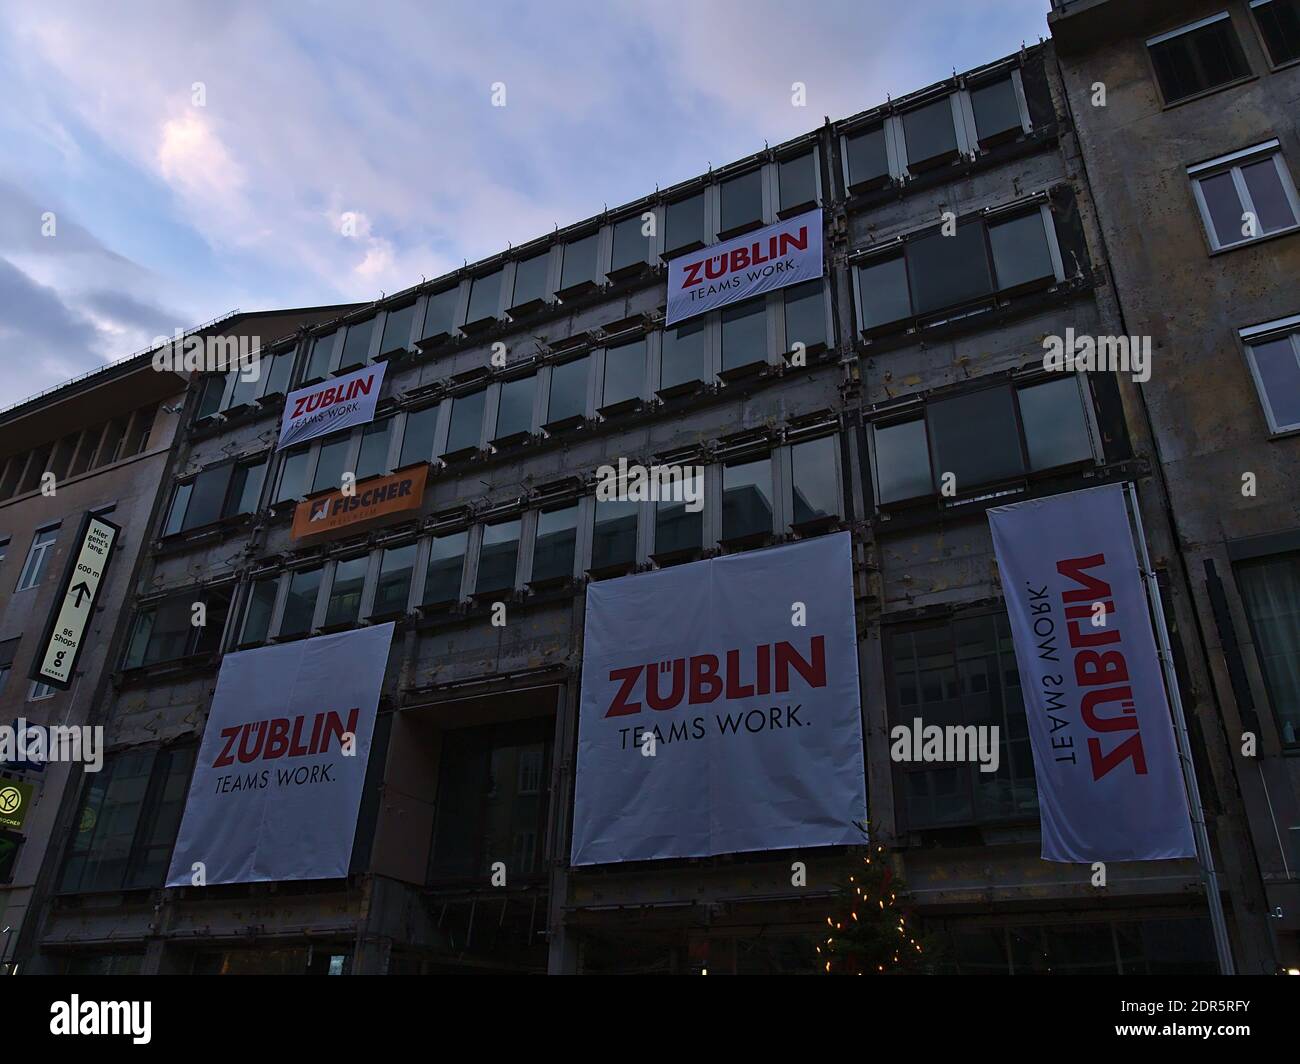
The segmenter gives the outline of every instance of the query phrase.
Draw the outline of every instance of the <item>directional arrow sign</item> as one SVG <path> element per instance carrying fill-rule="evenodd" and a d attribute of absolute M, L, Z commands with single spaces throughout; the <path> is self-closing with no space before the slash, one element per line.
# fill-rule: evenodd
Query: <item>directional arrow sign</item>
<path fill-rule="evenodd" d="M 94 514 L 87 514 L 83 522 L 41 643 L 38 648 L 31 679 L 63 689 L 69 687 L 103 583 L 108 564 L 120 533 L 120 527 Z"/>

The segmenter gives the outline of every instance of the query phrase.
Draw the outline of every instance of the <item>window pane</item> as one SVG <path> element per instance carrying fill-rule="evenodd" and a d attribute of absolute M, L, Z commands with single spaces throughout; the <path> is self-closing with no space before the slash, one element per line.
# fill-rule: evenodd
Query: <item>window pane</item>
<path fill-rule="evenodd" d="M 311 352 L 304 374 L 304 382 L 325 377 L 329 369 L 336 335 L 335 331 L 315 338 L 312 344 Z"/>
<path fill-rule="evenodd" d="M 1068 377 L 1021 389 L 1018 393 L 1022 425 L 1024 431 L 1031 469 L 1040 470 L 1091 459 L 1092 452 L 1077 379 Z"/>
<path fill-rule="evenodd" d="M 549 251 L 520 261 L 516 265 L 514 289 L 511 305 L 517 307 L 522 306 L 536 300 L 544 299 L 545 295 L 550 256 Z"/>
<path fill-rule="evenodd" d="M 341 437 L 324 443 L 320 446 L 318 462 L 311 489 L 312 493 L 328 489 L 337 489 L 341 487 L 342 475 L 345 470 L 345 463 L 351 444 L 350 436 L 345 434 Z"/>
<path fill-rule="evenodd" d="M 1201 179 L 1199 185 L 1208 210 L 1215 235 L 1220 247 L 1243 241 L 1244 211 L 1231 171 Z"/>
<path fill-rule="evenodd" d="M 889 175 L 885 135 L 883 127 L 877 127 L 845 138 L 845 146 L 847 157 L 850 185 L 857 185 Z"/>
<path fill-rule="evenodd" d="M 484 276 L 474 278 L 472 282 L 470 300 L 466 321 L 472 323 L 497 316 L 499 306 L 502 276 L 502 271 L 499 269 Z"/>
<path fill-rule="evenodd" d="M 221 519 L 224 502 L 234 469 L 234 464 L 225 464 L 218 467 L 201 471 L 192 482 L 193 487 L 183 526 L 186 530 L 206 525 Z"/>
<path fill-rule="evenodd" d="M 280 627 L 279 634 L 285 636 L 301 634 L 310 630 L 323 571 L 320 567 L 315 569 L 297 571 L 291 574 L 289 590 Z"/>
<path fill-rule="evenodd" d="M 356 558 L 341 560 L 337 563 L 328 601 L 325 626 L 355 622 L 359 615 L 361 597 L 369 561 L 368 556 L 364 555 Z"/>
<path fill-rule="evenodd" d="M 731 540 L 772 531 L 773 522 L 771 464 L 768 456 L 752 462 L 725 467 L 723 471 L 723 489 L 722 540 Z"/>
<path fill-rule="evenodd" d="M 149 749 L 118 755 L 101 804 L 94 819 L 93 844 L 86 856 L 83 875 L 76 889 L 92 891 L 121 889 L 125 881 L 130 850 L 146 795 L 155 751 Z"/>
<path fill-rule="evenodd" d="M 638 502 L 623 500 L 599 500 L 595 502 L 591 569 L 599 570 L 613 566 L 629 565 L 635 562 L 636 556 Z"/>
<path fill-rule="evenodd" d="M 386 549 L 383 553 L 372 611 L 372 616 L 406 610 L 416 555 L 416 544 Z"/>
<path fill-rule="evenodd" d="M 863 329 L 870 329 L 889 324 L 911 317 L 912 312 L 908 286 L 906 261 L 902 256 L 875 262 L 858 267 L 859 287 L 862 309 Z"/>
<path fill-rule="evenodd" d="M 639 214 L 619 221 L 614 225 L 611 270 L 615 271 L 647 261 L 647 245 L 650 239 L 642 234 L 643 222 Z"/>
<path fill-rule="evenodd" d="M 384 354 L 401 349 L 405 349 L 410 340 L 416 304 L 410 303 L 400 307 L 390 309 L 385 320 L 384 330 L 379 353 Z"/>
<path fill-rule="evenodd" d="M 267 637 L 278 588 L 278 578 L 274 577 L 255 581 L 252 585 L 240 640 L 243 644 L 264 642 Z"/>
<path fill-rule="evenodd" d="M 534 552 L 532 580 L 537 581 L 571 576 L 573 572 L 578 508 L 574 505 L 562 509 L 539 513 Z"/>
<path fill-rule="evenodd" d="M 447 444 L 443 453 L 450 454 L 468 448 L 479 448 L 486 396 L 485 389 L 465 395 L 452 398 L 452 412 Z"/>
<path fill-rule="evenodd" d="M 188 793 L 189 779 L 197 751 L 194 747 L 158 751 L 152 775 L 159 781 L 152 807 L 145 809 L 138 832 L 138 852 L 133 867 L 129 868 L 125 885 L 129 888 L 162 886 Z"/>
<path fill-rule="evenodd" d="M 795 207 L 815 202 L 819 199 L 816 177 L 815 152 L 808 152 L 807 154 L 780 162 L 779 169 L 780 206 L 782 211 Z"/>
<path fill-rule="evenodd" d="M 399 463 L 400 468 L 419 461 L 427 461 L 431 459 L 439 407 L 431 406 L 407 414 Z"/>
<path fill-rule="evenodd" d="M 761 297 L 723 310 L 721 315 L 722 331 L 722 369 L 726 370 L 766 360 L 767 354 L 766 303 Z"/>
<path fill-rule="evenodd" d="M 569 243 L 564 246 L 561 285 L 561 289 L 567 289 L 586 282 L 594 282 L 596 278 L 596 261 L 598 234 L 594 233 L 586 237 Z"/>
<path fill-rule="evenodd" d="M 676 250 L 697 242 L 702 243 L 706 240 L 704 217 L 704 194 L 701 192 L 692 197 L 669 204 L 666 211 L 666 226 L 665 257 L 672 255 Z"/>
<path fill-rule="evenodd" d="M 1267 234 L 1296 225 L 1296 219 L 1277 168 L 1279 159 L 1275 157 L 1242 166 L 1242 174 L 1256 213 L 1257 231 L 1262 234 Z"/>
<path fill-rule="evenodd" d="M 276 502 L 281 502 L 301 497 L 305 492 L 309 448 L 304 447 L 285 452 L 281 466 L 279 487 L 276 493 Z"/>
<path fill-rule="evenodd" d="M 784 289 L 785 330 L 785 351 L 792 351 L 795 343 L 802 343 L 807 350 L 826 343 L 826 309 L 822 279 L 818 279 Z"/>
<path fill-rule="evenodd" d="M 425 605 L 453 602 L 459 599 L 468 531 L 463 530 L 444 536 L 434 537 L 431 542 L 423 599 Z"/>
<path fill-rule="evenodd" d="M 1252 345 L 1248 349 L 1263 391 L 1262 399 L 1272 414 L 1273 423 L 1278 431 L 1300 426 L 1300 365 L 1297 361 L 1294 345 L 1295 336 L 1286 337 Z"/>
<path fill-rule="evenodd" d="M 1012 78 L 1008 77 L 1001 80 L 971 90 L 971 98 L 978 136 L 982 141 L 1008 131 L 1022 129 L 1021 116 Z"/>
<path fill-rule="evenodd" d="M 1300 555 L 1290 554 L 1238 564 L 1236 571 L 1255 644 L 1255 650 L 1284 745 L 1293 746 L 1300 738 Z"/>
<path fill-rule="evenodd" d="M 392 416 L 381 420 L 372 422 L 363 429 L 361 444 L 354 476 L 359 480 L 387 471 L 390 440 L 394 422 Z"/>
<path fill-rule="evenodd" d="M 232 370 L 229 375 L 235 381 L 228 409 L 251 403 L 257 396 L 261 390 L 260 365 L 259 361 L 259 375 L 254 379 L 248 379 L 250 374 L 240 369 Z"/>
<path fill-rule="evenodd" d="M 262 393 L 267 396 L 275 394 L 287 393 L 289 387 L 295 354 L 293 347 L 274 354 L 269 360 L 269 365 L 263 360 L 263 370 L 266 375 L 266 385 Z"/>
<path fill-rule="evenodd" d="M 763 216 L 762 205 L 762 171 L 753 171 L 720 184 L 721 207 L 721 228 L 724 232 L 737 227 L 761 221 Z"/>
<path fill-rule="evenodd" d="M 990 293 L 991 283 L 983 226 L 978 224 L 958 225 L 954 236 L 944 236 L 939 229 L 908 243 L 906 255 L 914 305 L 917 313 L 922 314 L 963 303 Z"/>
<path fill-rule="evenodd" d="M 1254 7 L 1253 12 L 1258 22 L 1273 64 L 1278 65 L 1300 58 L 1300 3 L 1295 0 L 1270 0 L 1270 2 Z"/>
<path fill-rule="evenodd" d="M 554 366 L 552 370 L 547 418 L 547 423 L 554 424 L 572 417 L 586 416 L 589 356 Z"/>
<path fill-rule="evenodd" d="M 795 445 L 791 449 L 793 488 L 793 523 L 800 524 L 821 518 L 838 515 L 840 510 L 836 455 L 838 437 L 830 436 Z"/>
<path fill-rule="evenodd" d="M 230 500 L 227 515 L 255 513 L 258 508 L 266 467 L 266 460 L 251 464 L 243 464 L 236 466 L 229 496 Z"/>
<path fill-rule="evenodd" d="M 188 503 L 193 487 L 192 481 L 177 486 L 174 496 L 172 505 L 164 531 L 164 536 L 171 535 L 181 531 Z"/>
<path fill-rule="evenodd" d="M 365 321 L 351 325 L 347 329 L 339 370 L 365 365 L 367 360 L 375 323 L 374 317 Z"/>
<path fill-rule="evenodd" d="M 459 289 L 454 287 L 430 295 L 427 305 L 422 337 L 433 337 L 454 333 L 454 318 L 458 300 Z"/>
<path fill-rule="evenodd" d="M 703 543 L 703 478 L 702 474 L 696 474 L 684 483 L 683 497 L 681 501 L 664 500 L 656 504 L 655 554 L 660 555 L 681 551 L 702 549 Z"/>
<path fill-rule="evenodd" d="M 951 104 L 947 96 L 919 109 L 905 113 L 902 117 L 909 167 L 956 151 L 955 131 Z"/>
<path fill-rule="evenodd" d="M 641 396 L 645 374 L 646 341 L 643 337 L 628 343 L 610 348 L 606 350 L 604 385 L 602 407 L 608 407 Z"/>
<path fill-rule="evenodd" d="M 510 590 L 514 586 L 520 529 L 519 518 L 508 521 L 484 526 L 475 593 Z"/>
<path fill-rule="evenodd" d="M 898 424 L 876 427 L 874 431 L 878 499 L 882 504 L 910 499 L 931 494 L 934 490 L 931 474 L 927 437 L 924 420 L 918 419 Z"/>
<path fill-rule="evenodd" d="M 999 289 L 1006 290 L 1028 282 L 1054 277 L 1055 273 L 1041 213 L 1036 212 L 990 226 L 989 237 Z"/>
<path fill-rule="evenodd" d="M 213 374 L 204 378 L 196 419 L 201 419 L 217 412 L 220 408 L 228 376 L 224 374 Z M 93 443 L 88 440 L 83 442 L 84 460 L 88 465 L 89 459 L 89 450 L 93 448 Z"/>
<path fill-rule="evenodd" d="M 705 380 L 705 321 L 702 317 L 686 324 L 664 330 L 662 336 L 661 371 L 660 389 L 666 389 L 694 381 Z"/>
<path fill-rule="evenodd" d="M 1230 19 L 1225 18 L 1215 23 L 1161 42 L 1150 47 L 1151 56 L 1166 102 L 1170 103 L 1246 76 L 1249 70 Z"/>
<path fill-rule="evenodd" d="M 500 390 L 497 424 L 494 439 L 502 439 L 521 432 L 530 432 L 532 428 L 533 411 L 536 382 L 536 375 L 503 383 Z"/>
<path fill-rule="evenodd" d="M 930 403 L 927 409 L 928 427 L 933 447 L 936 479 L 941 481 L 945 472 L 955 475 L 957 493 L 962 493 L 979 484 L 1021 474 L 1023 466 L 1011 392 L 1009 388 L 989 388 L 970 394 Z"/>

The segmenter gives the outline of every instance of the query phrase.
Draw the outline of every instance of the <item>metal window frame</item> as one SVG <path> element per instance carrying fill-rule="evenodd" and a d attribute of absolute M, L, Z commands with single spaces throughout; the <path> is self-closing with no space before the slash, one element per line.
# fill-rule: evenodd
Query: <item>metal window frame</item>
<path fill-rule="evenodd" d="M 1254 347 L 1263 343 L 1284 338 L 1290 341 L 1293 355 L 1300 364 L 1300 315 L 1287 319 L 1282 319 L 1278 322 L 1239 331 L 1239 336 L 1245 358 L 1271 434 L 1276 435 L 1300 430 L 1300 420 L 1288 425 L 1283 425 L 1278 422 L 1256 361 Z"/>
<path fill-rule="evenodd" d="M 28 552 L 15 587 L 15 593 L 33 589 L 40 586 L 41 579 L 37 572 L 42 568 L 46 556 L 57 542 L 62 521 L 40 527 L 34 530 Z M 38 544 L 39 537 L 47 532 L 55 533 L 48 541 Z M 40 557 L 33 566 L 33 560 L 37 553 L 38 545 Z M 30 576 L 35 578 L 28 583 Z"/>
<path fill-rule="evenodd" d="M 1286 165 L 1279 141 L 1276 139 L 1190 167 L 1187 172 L 1192 184 L 1192 192 L 1200 214 L 1206 238 L 1212 253 L 1236 249 L 1300 230 L 1300 195 Z M 1260 232 L 1255 237 L 1245 237 L 1227 244 L 1221 243 L 1215 228 L 1202 187 L 1202 182 L 1226 173 L 1231 175 L 1242 213 L 1251 213 L 1258 221 L 1258 213 L 1242 172 L 1242 166 L 1262 162 L 1266 159 L 1272 160 L 1294 220 L 1292 224 L 1267 233 Z"/>

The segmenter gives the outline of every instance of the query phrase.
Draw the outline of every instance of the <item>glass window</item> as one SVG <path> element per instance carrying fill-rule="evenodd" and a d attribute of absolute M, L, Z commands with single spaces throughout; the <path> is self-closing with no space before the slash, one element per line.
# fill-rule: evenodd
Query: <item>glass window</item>
<path fill-rule="evenodd" d="M 1300 331 L 1286 335 L 1249 344 L 1246 349 L 1258 391 L 1272 431 L 1279 432 L 1300 428 Z"/>
<path fill-rule="evenodd" d="M 399 467 L 404 467 L 415 462 L 428 461 L 432 458 L 433 443 L 437 424 L 438 406 L 433 406 L 407 413 L 399 462 Z"/>
<path fill-rule="evenodd" d="M 639 214 L 618 221 L 613 228 L 611 273 L 646 263 L 649 238 L 642 233 L 644 222 Z"/>
<path fill-rule="evenodd" d="M 849 175 L 850 186 L 860 186 L 889 176 L 889 170 L 884 127 L 880 126 L 846 137 L 844 141 Z"/>
<path fill-rule="evenodd" d="M 172 504 L 164 530 L 163 535 L 167 536 L 175 534 L 182 530 L 185 515 L 193 488 L 193 480 L 177 485 L 174 494 Z"/>
<path fill-rule="evenodd" d="M 476 586 L 476 594 L 510 590 L 514 587 L 520 530 L 520 520 L 516 519 L 484 525 L 479 561 Z"/>
<path fill-rule="evenodd" d="M 355 476 L 359 480 L 385 472 L 388 468 L 388 457 L 394 420 L 391 416 L 367 424 L 363 429 Z"/>
<path fill-rule="evenodd" d="M 502 277 L 502 270 L 499 269 L 486 275 L 474 278 L 472 282 L 467 322 L 473 323 L 496 317 L 499 309 Z"/>
<path fill-rule="evenodd" d="M 957 493 L 963 493 L 973 486 L 1022 474 L 1024 468 L 1014 406 L 1010 388 L 996 387 L 932 402 L 927 405 L 927 419 L 936 479 L 942 482 L 945 473 L 953 473 Z"/>
<path fill-rule="evenodd" d="M 343 436 L 323 442 L 319 449 L 319 456 L 311 491 L 312 494 L 328 489 L 340 489 L 342 482 L 342 475 L 346 468 L 346 461 L 351 445 L 350 435 L 345 433 Z"/>
<path fill-rule="evenodd" d="M 369 562 L 368 555 L 337 561 L 327 605 L 325 625 L 330 626 L 346 623 L 355 623 L 359 616 L 361 598 Z"/>
<path fill-rule="evenodd" d="M 451 419 L 447 442 L 443 454 L 452 454 L 472 448 L 477 449 L 480 443 L 485 404 L 485 389 L 456 397 L 451 400 L 452 406 Z"/>
<path fill-rule="evenodd" d="M 918 165 L 947 158 L 956 152 L 957 148 L 952 108 L 949 98 L 945 97 L 915 110 L 904 113 L 902 118 L 909 168 L 914 168 Z"/>
<path fill-rule="evenodd" d="M 267 360 L 262 361 L 266 376 L 266 385 L 262 394 L 266 396 L 286 393 L 289 388 L 295 356 L 295 349 L 291 347 L 277 352 Z"/>
<path fill-rule="evenodd" d="M 1041 470 L 1090 460 L 1093 456 L 1077 380 L 1073 375 L 1019 389 L 1017 393 L 1022 424 L 1031 470 Z"/>
<path fill-rule="evenodd" d="M 225 502 L 235 467 L 233 463 L 225 463 L 204 469 L 192 480 L 192 489 L 182 529 L 187 530 L 205 526 L 217 521 L 223 516 Z"/>
<path fill-rule="evenodd" d="M 385 319 L 384 329 L 379 352 L 383 354 L 406 349 L 410 341 L 415 311 L 415 303 L 411 302 L 400 307 L 390 308 Z"/>
<path fill-rule="evenodd" d="M 219 649 L 230 601 L 229 589 L 219 588 L 178 594 L 142 609 L 136 615 L 123 666 L 129 669 Z M 205 626 L 195 626 L 193 608 L 196 602 L 205 603 Z"/>
<path fill-rule="evenodd" d="M 1148 43 L 1150 54 L 1165 101 L 1171 103 L 1247 76 L 1250 71 L 1228 14 L 1224 13 L 1185 29 L 1151 39 Z"/>
<path fill-rule="evenodd" d="M 662 332 L 661 375 L 660 390 L 666 390 L 705 379 L 705 319 L 701 317 L 673 328 L 667 328 Z"/>
<path fill-rule="evenodd" d="M 455 333 L 454 321 L 459 291 L 457 287 L 430 294 L 427 304 L 425 319 L 422 331 L 422 338 L 436 337 Z"/>
<path fill-rule="evenodd" d="M 978 137 L 981 143 L 998 137 L 1011 131 L 1019 132 L 1023 129 L 1017 96 L 1012 78 L 1008 77 L 973 88 L 970 93 Z"/>
<path fill-rule="evenodd" d="M 597 500 L 595 501 L 591 569 L 597 571 L 618 566 L 631 566 L 636 560 L 638 502 L 624 500 Z"/>
<path fill-rule="evenodd" d="M 668 204 L 666 211 L 666 233 L 664 257 L 669 257 L 678 251 L 693 245 L 704 243 L 707 239 L 705 225 L 704 208 L 705 204 L 704 193 L 700 192 L 686 199 Z"/>
<path fill-rule="evenodd" d="M 305 633 L 311 630 L 319 590 L 321 585 L 323 568 L 315 568 L 295 571 L 291 574 L 288 594 L 285 604 L 279 631 L 280 636 L 292 636 Z"/>
<path fill-rule="evenodd" d="M 1283 744 L 1291 748 L 1300 742 L 1300 552 L 1238 563 L 1236 573 L 1251 630 L 1256 654 Z"/>
<path fill-rule="evenodd" d="M 783 293 L 785 318 L 785 351 L 793 351 L 795 343 L 803 343 L 805 350 L 816 349 L 826 343 L 826 308 L 823 281 L 819 279 L 786 288 Z"/>
<path fill-rule="evenodd" d="M 644 336 L 635 340 L 606 350 L 602 408 L 609 408 L 624 402 L 641 397 L 645 376 L 646 342 Z"/>
<path fill-rule="evenodd" d="M 260 461 L 235 465 L 225 516 L 253 513 L 257 512 L 267 463 L 265 457 Z"/>
<path fill-rule="evenodd" d="M 919 418 L 911 421 L 874 427 L 878 500 L 882 504 L 901 501 L 931 494 L 934 490 L 931 474 L 927 435 L 924 420 Z"/>
<path fill-rule="evenodd" d="M 16 590 L 21 591 L 39 586 L 48 568 L 60 527 L 55 526 L 51 528 L 38 531 L 34 535 L 27 558 L 21 571 Z"/>
<path fill-rule="evenodd" d="M 240 369 L 230 371 L 229 376 L 233 379 L 234 383 L 229 404 L 229 409 L 253 402 L 261 391 L 260 361 L 258 362 L 259 370 L 256 376 L 249 379 L 251 375 Z"/>
<path fill-rule="evenodd" d="M 282 458 L 278 486 L 275 499 L 277 503 L 299 498 L 305 493 L 309 455 L 309 447 L 303 446 L 285 452 Z"/>
<path fill-rule="evenodd" d="M 1036 211 L 1029 214 L 989 225 L 989 236 L 998 288 L 1003 291 L 1045 279 L 1054 279 L 1055 271 L 1041 213 Z"/>
<path fill-rule="evenodd" d="M 588 355 L 575 360 L 554 366 L 551 375 L 547 423 L 554 425 L 572 418 L 585 416 L 587 407 L 588 371 L 590 360 Z"/>
<path fill-rule="evenodd" d="M 1300 0 L 1252 0 L 1252 10 L 1266 44 L 1272 62 L 1275 66 L 1300 59 Z"/>
<path fill-rule="evenodd" d="M 863 330 L 870 330 L 909 318 L 912 314 L 906 260 L 901 256 L 882 260 L 874 260 L 858 267 L 859 292 L 861 302 Z"/>
<path fill-rule="evenodd" d="M 655 554 L 661 556 L 679 552 L 700 550 L 703 546 L 703 474 L 698 472 L 684 483 L 683 499 L 677 500 L 665 499 L 656 503 Z M 692 505 L 687 499 L 696 500 Z"/>
<path fill-rule="evenodd" d="M 539 513 L 534 550 L 532 581 L 537 582 L 571 576 L 574 568 L 578 506 L 572 505 L 564 508 Z"/>
<path fill-rule="evenodd" d="M 762 193 L 762 170 L 756 170 L 720 183 L 721 211 L 721 229 L 723 233 L 745 226 L 761 223 L 763 216 Z"/>
<path fill-rule="evenodd" d="M 497 423 L 494 439 L 502 440 L 520 433 L 529 433 L 532 429 L 534 399 L 536 388 L 536 375 L 532 375 L 503 383 L 500 389 Z"/>
<path fill-rule="evenodd" d="M 516 265 L 513 296 L 511 302 L 511 307 L 522 307 L 545 298 L 550 257 L 549 251 L 519 261 Z"/>
<path fill-rule="evenodd" d="M 413 543 L 407 545 L 384 549 L 371 613 L 373 617 L 406 611 L 414 570 L 417 545 Z"/>
<path fill-rule="evenodd" d="M 566 290 L 596 280 L 596 260 L 598 241 L 598 234 L 595 233 L 564 245 L 561 283 L 560 290 Z"/>
<path fill-rule="evenodd" d="M 268 635 L 279 584 L 278 577 L 269 577 L 254 581 L 251 587 L 242 630 L 239 640 L 241 644 L 263 643 Z"/>
<path fill-rule="evenodd" d="M 782 211 L 817 202 L 820 198 L 817 185 L 815 153 L 811 151 L 803 155 L 780 161 L 778 173 L 780 196 L 780 207 Z"/>
<path fill-rule="evenodd" d="M 328 373 L 336 337 L 336 330 L 317 337 L 312 342 L 311 352 L 304 374 L 304 382 L 311 381 L 323 378 Z"/>
<path fill-rule="evenodd" d="M 120 449 L 126 426 L 126 416 L 109 422 L 105 429 L 95 464 L 97 467 L 112 463 L 118 459 Z M 29 474 L 39 480 L 39 473 L 44 471 L 47 467 L 53 444 L 44 446 L 41 451 L 39 463 L 34 463 Z"/>
<path fill-rule="evenodd" d="M 724 371 L 766 360 L 767 352 L 766 306 L 764 297 L 759 297 L 722 310 L 721 315 L 722 341 L 722 367 Z"/>
<path fill-rule="evenodd" d="M 791 455 L 793 490 L 793 524 L 798 525 L 829 517 L 838 516 L 840 512 L 839 489 L 837 473 L 837 436 L 828 436 L 791 446 Z"/>
<path fill-rule="evenodd" d="M 771 460 L 766 456 L 758 460 L 724 467 L 723 476 L 722 539 L 728 541 L 771 532 L 773 527 Z"/>
<path fill-rule="evenodd" d="M 978 224 L 958 225 L 953 236 L 944 236 L 942 230 L 935 230 L 907 243 L 906 255 L 913 302 L 916 313 L 923 314 L 964 303 L 989 294 L 992 289 L 983 225 Z"/>
<path fill-rule="evenodd" d="M 1293 228 L 1297 225 L 1297 201 L 1293 183 L 1280 153 L 1275 152 L 1206 176 L 1196 176 L 1194 180 L 1202 213 L 1213 247 L 1217 249 L 1247 242 Z"/>
<path fill-rule="evenodd" d="M 210 374 L 203 379 L 196 416 L 196 419 L 201 419 L 217 412 L 221 407 L 221 403 L 228 378 L 226 374 Z M 83 449 L 87 447 L 87 443 L 83 442 Z M 85 464 L 89 463 L 88 457 Z"/>
<path fill-rule="evenodd" d="M 422 602 L 426 605 L 450 603 L 459 600 L 468 532 L 463 530 L 442 536 L 435 536 L 431 541 Z"/>

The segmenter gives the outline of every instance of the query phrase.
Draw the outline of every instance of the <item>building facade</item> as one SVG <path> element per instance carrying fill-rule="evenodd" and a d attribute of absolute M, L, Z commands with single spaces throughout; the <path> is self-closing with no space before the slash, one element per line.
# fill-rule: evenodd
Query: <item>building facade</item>
<path fill-rule="evenodd" d="M 246 972 L 812 972 L 828 906 L 856 850 L 835 846 L 575 867 L 570 863 L 586 601 L 592 582 L 844 532 L 851 536 L 863 747 L 872 843 L 886 846 L 949 970 L 1141 972 L 1216 968 L 1201 880 L 1194 861 L 1144 862 L 1116 867 L 1100 889 L 1090 868 L 1039 859 L 1038 801 L 1017 672 L 985 511 L 991 506 L 1109 483 L 1135 483 L 1176 642 L 1233 940 L 1241 969 L 1272 970 L 1263 897 L 1215 704 L 1193 681 L 1192 611 L 1140 391 L 1124 374 L 1046 372 L 1043 339 L 1067 332 L 1124 335 L 1101 233 L 1051 46 L 1037 45 L 310 329 L 271 348 L 268 378 L 255 386 L 217 375 L 192 382 L 174 469 L 152 527 L 102 708 L 111 756 L 103 778 L 80 788 L 61 812 L 67 833 L 24 956 L 36 971 Z M 365 780 L 346 878 L 164 887 L 159 855 L 170 851 L 224 653 L 389 622 L 395 623 Z M 799 216 L 821 218 L 824 275 L 667 324 L 667 263 L 737 235 Z M 277 450 L 285 392 L 381 363 L 386 371 L 373 420 Z M 999 726 L 1000 768 L 892 760 L 891 728 L 916 721 Z M 600 468 L 616 462 L 702 468 L 704 509 L 598 498 Z M 351 478 L 362 495 L 410 481 L 409 502 L 360 524 L 325 521 Z M 110 821 L 122 846 L 94 829 Z"/>
<path fill-rule="evenodd" d="M 1300 965 L 1300 687 L 1300 496 L 1295 489 L 1300 468 L 1300 316 L 1296 281 L 1300 274 L 1300 131 L 1295 120 L 1300 91 L 1300 6 L 1291 0 L 1244 0 L 1228 3 L 1081 3 L 1059 3 L 1051 21 L 1069 103 L 1088 167 L 1126 334 L 1152 337 L 1155 360 L 1141 394 L 1153 433 L 1152 452 L 1167 488 L 1184 576 L 1190 587 L 1186 628 L 1198 699 L 1216 705 L 1235 784 L 1247 814 L 1249 850 L 1243 854 L 1263 880 L 1270 932 L 1282 965 Z"/>

